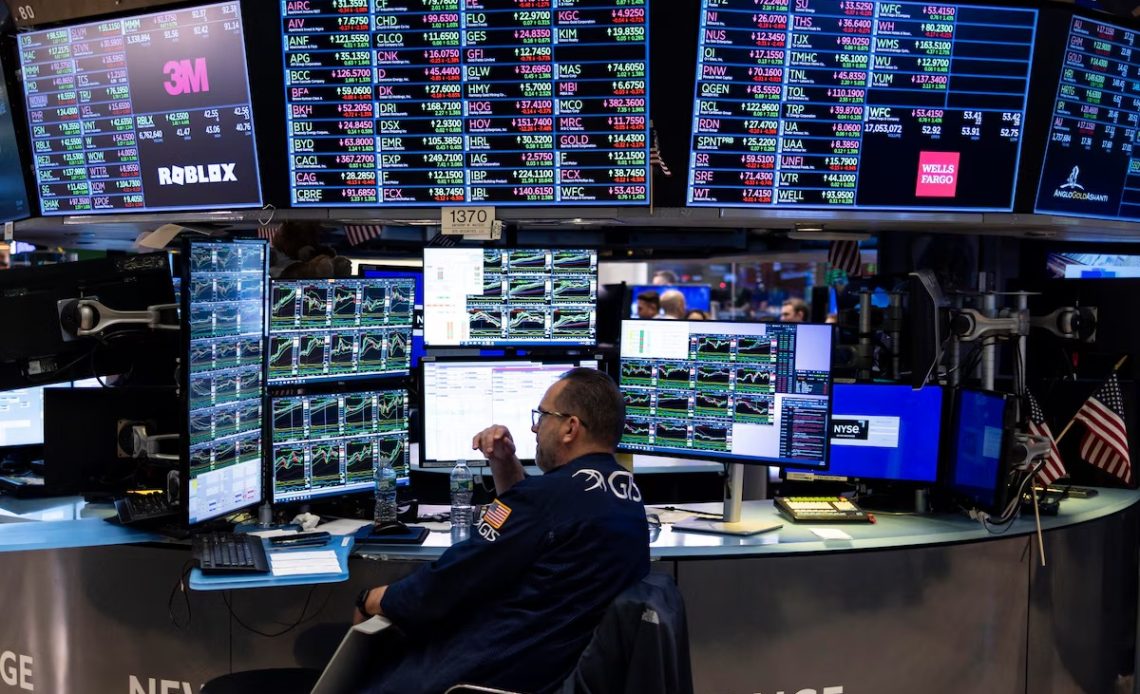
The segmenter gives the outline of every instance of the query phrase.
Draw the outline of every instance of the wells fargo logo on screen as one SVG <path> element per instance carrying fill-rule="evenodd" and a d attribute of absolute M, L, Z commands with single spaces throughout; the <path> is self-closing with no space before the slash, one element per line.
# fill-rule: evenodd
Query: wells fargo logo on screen
<path fill-rule="evenodd" d="M 956 152 L 945 152 L 921 151 L 919 158 L 915 197 L 955 197 L 958 182 L 960 153 Z"/>
<path fill-rule="evenodd" d="M 188 59 L 167 61 L 163 67 L 163 71 L 169 78 L 163 85 L 167 93 L 172 96 L 194 93 L 208 93 L 210 89 L 206 57 L 200 57 L 192 60 Z"/>

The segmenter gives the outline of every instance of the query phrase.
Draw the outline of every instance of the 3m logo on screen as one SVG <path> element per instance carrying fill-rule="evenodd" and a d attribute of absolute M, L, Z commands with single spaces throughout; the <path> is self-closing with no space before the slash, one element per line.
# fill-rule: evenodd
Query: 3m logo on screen
<path fill-rule="evenodd" d="M 164 63 L 163 72 L 170 78 L 163 85 L 167 93 L 172 96 L 195 93 L 206 93 L 210 91 L 206 58 L 201 57 L 193 59 L 173 60 Z"/>
<path fill-rule="evenodd" d="M 215 164 L 163 167 L 158 168 L 159 185 L 184 185 L 207 184 L 239 181 L 235 173 L 236 163 L 219 163 Z"/>

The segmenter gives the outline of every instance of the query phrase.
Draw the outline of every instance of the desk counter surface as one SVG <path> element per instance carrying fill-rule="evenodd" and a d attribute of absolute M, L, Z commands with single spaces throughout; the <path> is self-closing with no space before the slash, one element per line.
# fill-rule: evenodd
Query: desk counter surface
<path fill-rule="evenodd" d="M 794 523 L 780 517 L 769 500 L 744 502 L 743 520 L 783 522 L 781 529 L 746 537 L 736 537 L 676 531 L 667 523 L 653 532 L 654 538 L 649 548 L 653 559 L 689 559 L 803 554 L 875 550 L 979 542 L 992 538 L 1033 534 L 1036 530 L 1032 516 L 1022 516 L 1002 534 L 989 533 L 979 524 L 962 515 L 937 515 L 923 516 L 877 513 L 875 524 L 857 523 L 828 524 Z M 163 535 L 110 524 L 101 519 L 110 513 L 105 506 L 86 504 L 74 497 L 21 501 L 0 496 L 0 552 L 57 549 L 165 541 Z M 1140 502 L 1140 490 L 1102 489 L 1095 498 L 1064 500 L 1059 515 L 1040 519 L 1044 531 L 1073 526 L 1117 514 Z M 433 530 L 422 546 L 355 547 L 355 554 L 380 559 L 410 559 L 433 560 L 451 544 L 449 532 Z M 844 532 L 851 539 L 824 539 L 812 531 L 827 528 Z M 688 504 L 685 509 L 719 513 L 720 503 Z"/>

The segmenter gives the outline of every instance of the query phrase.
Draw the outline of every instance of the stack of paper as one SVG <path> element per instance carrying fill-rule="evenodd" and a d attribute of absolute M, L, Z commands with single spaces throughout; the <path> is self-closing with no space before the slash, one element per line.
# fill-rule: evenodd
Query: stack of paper
<path fill-rule="evenodd" d="M 291 551 L 269 552 L 271 571 L 274 576 L 286 576 L 337 573 L 342 571 L 335 551 L 330 550 L 300 551 L 292 550 Z"/>

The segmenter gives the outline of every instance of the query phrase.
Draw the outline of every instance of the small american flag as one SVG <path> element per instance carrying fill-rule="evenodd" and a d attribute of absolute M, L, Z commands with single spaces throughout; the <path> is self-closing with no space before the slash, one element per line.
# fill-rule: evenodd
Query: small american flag
<path fill-rule="evenodd" d="M 357 246 L 369 240 L 380 236 L 382 232 L 382 225 L 345 225 L 345 231 L 349 244 L 353 246 Z"/>
<path fill-rule="evenodd" d="M 496 499 L 485 511 L 483 515 L 483 520 L 489 525 L 497 530 L 501 528 L 511 513 L 511 509 L 500 501 Z"/>
<path fill-rule="evenodd" d="M 859 249 L 859 242 L 854 240 L 839 240 L 830 242 L 828 257 L 828 263 L 832 269 L 845 271 L 848 276 L 859 276 L 862 267 L 861 256 Z"/>
<path fill-rule="evenodd" d="M 1041 483 L 1045 485 L 1051 484 L 1057 480 L 1068 475 L 1064 465 L 1054 437 L 1046 420 L 1043 410 L 1032 393 L 1027 391 L 1026 396 L 1029 411 L 1028 424 L 1029 434 L 1047 437 L 1051 445 L 1044 466 L 1038 471 L 1038 477 Z"/>
<path fill-rule="evenodd" d="M 1116 371 L 1104 384 L 1086 400 L 1073 419 L 1086 424 L 1086 431 L 1080 443 L 1080 457 L 1131 485 L 1132 478 L 1127 431 L 1123 417 L 1124 409 L 1123 397 Z"/>
<path fill-rule="evenodd" d="M 661 173 L 667 177 L 671 177 L 672 173 L 667 164 L 663 161 L 657 130 L 651 125 L 651 144 L 649 152 L 649 158 L 650 168 L 656 167 L 660 169 Z"/>
<path fill-rule="evenodd" d="M 282 224 L 264 224 L 258 226 L 257 233 L 258 238 L 266 240 L 271 242 L 281 228 Z"/>

